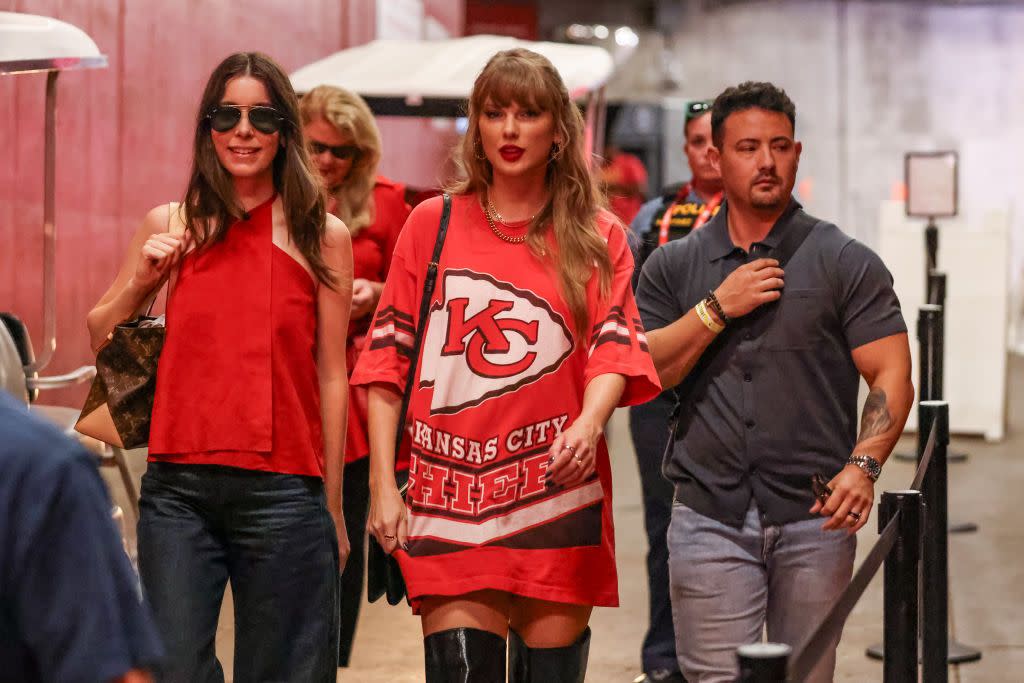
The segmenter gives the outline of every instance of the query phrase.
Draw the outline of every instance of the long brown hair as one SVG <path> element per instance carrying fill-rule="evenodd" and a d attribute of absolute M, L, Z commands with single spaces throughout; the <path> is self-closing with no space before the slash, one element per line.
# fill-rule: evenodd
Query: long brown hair
<path fill-rule="evenodd" d="M 337 214 L 345 223 L 353 236 L 372 223 L 374 210 L 372 194 L 376 179 L 377 168 L 381 155 L 381 141 L 379 131 L 372 113 L 365 101 L 357 94 L 342 88 L 322 84 L 311 90 L 302 97 L 299 104 L 302 125 L 306 125 L 317 119 L 322 119 L 331 125 L 340 133 L 352 139 L 359 152 L 342 184 L 336 188 L 327 188 L 337 199 Z"/>
<path fill-rule="evenodd" d="M 584 148 L 584 123 L 580 111 L 570 97 L 560 75 L 548 59 L 530 50 L 516 48 L 500 52 L 490 59 L 476 80 L 468 104 L 468 130 L 461 144 L 460 163 L 467 178 L 452 189 L 457 193 L 483 195 L 493 180 L 493 167 L 483 156 L 479 130 L 479 117 L 488 99 L 496 106 L 505 107 L 512 103 L 551 112 L 563 143 L 551 152 L 546 175 L 548 200 L 528 227 L 527 244 L 537 257 L 546 258 L 546 233 L 552 229 L 558 249 L 551 256 L 558 274 L 561 291 L 572 314 L 574 327 L 578 334 L 587 333 L 590 322 L 586 298 L 586 286 L 595 274 L 599 277 L 599 292 L 602 297 L 608 297 L 614 269 L 605 243 L 598 229 L 597 214 L 601 206 L 600 194 L 588 165 Z"/>
<path fill-rule="evenodd" d="M 273 159 L 273 183 L 282 200 L 290 237 L 320 282 L 333 287 L 337 279 L 322 257 L 321 246 L 325 236 L 325 202 L 317 177 L 312 169 L 299 121 L 297 97 L 285 73 L 272 59 L 262 53 L 235 53 L 225 59 L 214 69 L 205 87 L 196 116 L 192 169 L 183 204 L 186 228 L 191 234 L 198 248 L 217 243 L 225 237 L 231 220 L 243 217 L 244 211 L 236 195 L 231 176 L 220 163 L 213 144 L 207 115 L 220 101 L 230 80 L 244 75 L 259 79 L 267 88 L 271 105 L 286 119 L 280 133 L 281 146 Z"/>

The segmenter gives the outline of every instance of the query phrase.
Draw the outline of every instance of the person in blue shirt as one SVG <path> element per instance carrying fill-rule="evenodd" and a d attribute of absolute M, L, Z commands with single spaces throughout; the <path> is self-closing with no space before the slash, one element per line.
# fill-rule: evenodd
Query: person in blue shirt
<path fill-rule="evenodd" d="M 23 405 L 0 390 L 0 683 L 58 682 L 63 683 L 141 683 L 152 680 L 145 670 L 157 664 L 163 650 L 135 575 L 111 517 L 111 500 L 91 455 L 48 423 L 30 415 Z"/>
<path fill-rule="evenodd" d="M 671 514 L 673 488 L 661 471 L 670 416 L 676 401 L 675 391 L 671 388 L 649 402 L 630 408 L 630 427 L 641 479 L 645 524 L 649 545 L 647 564 L 649 596 L 649 621 L 641 652 L 643 674 L 635 679 L 635 683 L 685 683 L 676 661 L 675 638 L 669 594 L 668 551 L 666 536 Z M 692 177 L 687 183 L 668 188 L 659 196 L 644 204 L 631 225 L 637 278 L 645 261 L 660 246 L 683 237 L 700 228 L 717 213 L 723 198 L 721 174 L 708 160 L 708 149 L 711 145 L 711 101 L 699 100 L 690 103 L 686 109 L 684 128 L 685 144 L 683 148 Z"/>

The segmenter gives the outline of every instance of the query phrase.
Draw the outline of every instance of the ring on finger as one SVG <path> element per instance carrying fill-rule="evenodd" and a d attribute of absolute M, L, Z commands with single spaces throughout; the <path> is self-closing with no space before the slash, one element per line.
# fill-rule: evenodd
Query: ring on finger
<path fill-rule="evenodd" d="M 853 511 L 849 511 L 848 515 L 858 522 L 861 520 L 862 514 L 859 512 Z"/>
<path fill-rule="evenodd" d="M 396 539 L 396 536 L 392 535 L 387 535 L 386 533 L 383 537 L 388 540 L 392 540 Z"/>
<path fill-rule="evenodd" d="M 576 463 L 578 467 L 582 468 L 583 466 L 583 462 L 580 456 L 573 454 L 573 459 Z"/>

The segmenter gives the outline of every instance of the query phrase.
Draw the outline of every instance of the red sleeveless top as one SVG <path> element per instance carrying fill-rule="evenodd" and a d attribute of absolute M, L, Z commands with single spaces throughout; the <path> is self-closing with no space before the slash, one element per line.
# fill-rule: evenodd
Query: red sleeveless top
<path fill-rule="evenodd" d="M 316 283 L 302 265 L 273 243 L 272 212 L 276 195 L 250 212 L 248 220 L 233 221 L 224 240 L 183 258 L 167 308 L 166 338 L 159 362 L 149 445 L 150 461 L 224 465 L 253 470 L 323 477 L 323 448 L 316 352 Z"/>

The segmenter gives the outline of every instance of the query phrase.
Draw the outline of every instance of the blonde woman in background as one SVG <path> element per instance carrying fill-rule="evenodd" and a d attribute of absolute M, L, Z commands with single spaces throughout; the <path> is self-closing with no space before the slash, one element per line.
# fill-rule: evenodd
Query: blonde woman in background
<path fill-rule="evenodd" d="M 411 210 L 404 200 L 404 187 L 378 174 L 377 168 L 381 155 L 381 138 L 371 111 L 360 96 L 342 88 L 323 85 L 307 93 L 300 102 L 300 115 L 311 158 L 319 172 L 327 195 L 327 211 L 342 219 L 351 232 L 354 268 L 351 320 L 348 332 L 347 361 L 350 372 L 365 342 L 371 316 L 380 297 L 398 235 Z M 343 500 L 346 526 L 354 534 L 351 553 L 341 580 L 339 666 L 348 667 L 361 602 L 365 562 L 363 535 L 366 524 L 369 496 L 368 482 L 367 393 L 365 388 L 352 387 L 350 394 Z M 398 468 L 406 468 L 409 462 L 403 458 Z"/>

